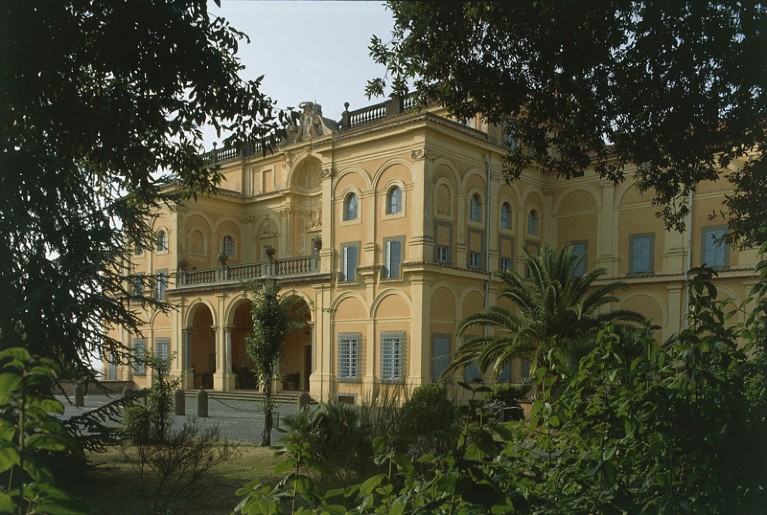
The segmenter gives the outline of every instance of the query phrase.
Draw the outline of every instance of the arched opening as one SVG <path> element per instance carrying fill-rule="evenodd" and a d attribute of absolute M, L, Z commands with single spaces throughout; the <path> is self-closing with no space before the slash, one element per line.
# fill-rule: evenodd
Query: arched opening
<path fill-rule="evenodd" d="M 212 313 L 206 305 L 198 305 L 194 312 L 189 330 L 190 346 L 190 363 L 193 374 L 193 388 L 213 389 L 213 375 L 216 371 L 216 359 L 215 330 Z"/>
<path fill-rule="evenodd" d="M 258 385 L 252 372 L 253 364 L 248 356 L 245 343 L 253 328 L 251 313 L 252 303 L 247 300 L 241 303 L 234 312 L 231 333 L 232 371 L 235 375 L 235 389 L 256 389 Z"/>
<path fill-rule="evenodd" d="M 310 309 L 302 298 L 293 306 L 293 310 L 305 314 L 302 320 L 304 328 L 292 332 L 288 337 L 283 348 L 282 357 L 280 361 L 280 371 L 282 379 L 282 391 L 309 391 L 309 382 L 312 371 L 312 331 Z"/>

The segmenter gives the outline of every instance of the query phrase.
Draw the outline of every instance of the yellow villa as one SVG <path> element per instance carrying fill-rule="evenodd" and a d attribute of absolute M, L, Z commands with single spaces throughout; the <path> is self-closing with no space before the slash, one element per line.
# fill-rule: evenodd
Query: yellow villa
<path fill-rule="evenodd" d="M 277 388 L 308 391 L 314 399 L 360 403 L 381 385 L 396 383 L 410 388 L 436 380 L 461 342 L 454 336 L 458 322 L 493 303 L 503 283 L 493 273 L 511 267 L 523 272 L 523 251 L 536 252 L 545 244 L 560 248 L 569 241 L 585 258 L 585 266 L 606 268 L 608 279 L 628 282 L 617 307 L 639 311 L 659 325 L 658 338 L 665 338 L 682 328 L 686 299 L 686 270 L 705 263 L 721 270 L 717 285 L 722 294 L 740 302 L 757 279 L 752 270 L 758 258 L 756 250 L 738 251 L 716 242 L 727 222 L 709 217 L 720 209 L 726 183 L 702 184 L 691 197 L 692 216 L 686 233 L 667 232 L 648 196 L 642 196 L 629 180 L 616 186 L 588 172 L 568 180 L 530 169 L 519 181 L 506 185 L 500 172 L 505 151 L 500 131 L 477 118 L 461 124 L 439 109 L 412 113 L 408 99 L 394 98 L 380 104 L 345 113 L 339 122 L 323 118 L 319 104 L 303 103 L 300 120 L 277 151 L 264 157 L 259 149 L 213 151 L 210 160 L 220 165 L 224 178 L 216 194 L 162 210 L 154 221 L 155 248 L 134 250 L 132 273 L 158 277 L 155 295 L 176 307 L 167 313 L 144 310 L 136 303 L 144 324 L 140 336 L 123 331 L 115 337 L 138 352 L 172 356 L 171 373 L 181 377 L 184 387 L 229 391 L 254 388 L 243 340 L 252 327 L 246 283 L 255 279 L 278 280 L 283 293 L 300 297 L 310 310 L 307 329 L 288 340 L 280 367 L 284 380 Z M 121 366 L 105 363 L 105 378 L 132 381 L 141 387 L 150 385 L 152 373 L 140 364 Z M 515 361 L 504 372 L 501 379 L 521 382 L 525 364 Z"/>

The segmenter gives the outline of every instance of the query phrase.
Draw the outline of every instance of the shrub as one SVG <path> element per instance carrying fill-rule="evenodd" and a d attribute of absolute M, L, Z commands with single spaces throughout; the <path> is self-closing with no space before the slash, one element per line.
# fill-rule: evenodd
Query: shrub
<path fill-rule="evenodd" d="M 152 513 L 166 513 L 173 500 L 182 496 L 188 496 L 194 493 L 193 487 L 211 468 L 230 459 L 237 451 L 237 447 L 226 441 L 220 444 L 220 435 L 218 427 L 202 430 L 195 421 L 185 423 L 179 431 L 168 434 L 164 442 L 156 444 L 142 443 L 135 446 L 138 459 L 134 469 L 140 474 L 142 490 L 147 508 Z"/>
<path fill-rule="evenodd" d="M 456 421 L 455 408 L 453 404 L 448 398 L 446 386 L 440 384 L 428 384 L 417 387 L 411 396 L 403 405 L 400 412 L 402 431 L 401 436 L 404 440 L 404 448 L 398 449 L 413 457 L 423 454 L 430 453 L 438 454 L 447 451 L 454 443 L 454 434 L 451 430 L 454 426 Z"/>
<path fill-rule="evenodd" d="M 527 384 L 522 384 L 518 385 L 514 384 L 499 383 L 494 385 L 489 392 L 486 392 L 484 396 L 485 402 L 485 407 L 489 409 L 499 421 L 506 422 L 513 420 L 524 420 L 524 415 L 518 400 L 523 398 L 531 390 L 531 385 Z"/>

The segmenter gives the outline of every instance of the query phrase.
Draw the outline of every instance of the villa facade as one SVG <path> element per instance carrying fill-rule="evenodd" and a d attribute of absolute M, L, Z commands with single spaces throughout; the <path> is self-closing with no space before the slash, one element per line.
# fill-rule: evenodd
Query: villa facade
<path fill-rule="evenodd" d="M 500 131 L 478 119 L 462 124 L 439 110 L 411 112 L 407 100 L 393 99 L 375 106 L 345 113 L 339 123 L 323 118 L 318 104 L 304 103 L 302 117 L 276 152 L 263 156 L 259 149 L 213 151 L 211 161 L 220 166 L 224 178 L 215 195 L 163 209 L 154 221 L 155 248 L 134 250 L 132 273 L 155 277 L 153 294 L 175 306 L 167 313 L 135 307 L 144 322 L 141 335 L 122 332 L 114 336 L 137 351 L 172 356 L 171 373 L 181 377 L 184 388 L 241 389 L 253 388 L 244 342 L 251 327 L 247 283 L 254 280 L 278 280 L 283 294 L 296 295 L 310 308 L 306 329 L 289 337 L 280 367 L 285 379 L 278 387 L 309 391 L 314 399 L 360 402 L 382 386 L 401 383 L 410 388 L 435 381 L 461 342 L 455 334 L 459 321 L 494 303 L 503 284 L 494 273 L 510 267 L 524 273 L 523 251 L 535 253 L 545 244 L 558 248 L 569 242 L 584 256 L 584 268 L 606 268 L 606 279 L 627 282 L 617 307 L 639 311 L 659 325 L 658 338 L 666 338 L 683 327 L 686 298 L 686 269 L 706 263 L 721 270 L 718 285 L 721 294 L 740 303 L 756 280 L 753 269 L 759 255 L 754 251 L 737 251 L 715 241 L 727 227 L 723 219 L 710 217 L 721 209 L 726 181 L 701 185 L 692 196 L 691 220 L 685 233 L 667 232 L 649 195 L 642 195 L 629 180 L 615 186 L 589 172 L 567 180 L 539 170 L 528 170 L 517 182 L 506 184 L 500 172 L 505 150 Z M 106 379 L 130 380 L 148 387 L 152 373 L 140 364 L 121 366 L 105 363 Z M 500 379 L 520 382 L 526 372 L 523 362 L 514 362 Z"/>

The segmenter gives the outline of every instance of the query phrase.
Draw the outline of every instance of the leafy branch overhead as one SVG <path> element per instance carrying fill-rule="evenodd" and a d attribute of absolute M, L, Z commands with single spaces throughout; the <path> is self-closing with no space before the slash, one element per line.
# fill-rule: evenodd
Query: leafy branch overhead
<path fill-rule="evenodd" d="M 232 132 L 224 144 L 263 142 L 266 150 L 281 131 L 281 115 L 273 110 L 273 101 L 260 91 L 260 80 L 245 81 L 238 75 L 244 67 L 235 55 L 243 35 L 232 28 L 226 20 L 210 15 L 205 0 L 122 2 L 0 2 L 0 147 L 0 257 L 0 287 L 10 307 L 0 313 L 3 347 L 20 345 L 78 369 L 76 375 L 88 374 L 90 354 L 97 356 L 101 350 L 119 362 L 128 360 L 121 343 L 101 329 L 120 327 L 137 334 L 141 326 L 127 299 L 160 308 L 164 304 L 130 289 L 127 278 L 133 246 L 150 247 L 152 215 L 158 206 L 185 196 L 212 191 L 221 178 L 217 169 L 211 168 L 203 155 L 201 126 L 209 123 L 221 133 Z"/>
<path fill-rule="evenodd" d="M 758 226 L 767 218 L 767 204 L 760 199 L 767 184 L 767 163 L 763 154 L 767 145 L 767 105 L 764 95 L 767 84 L 767 65 L 763 55 L 767 44 L 767 4 L 760 1 L 669 2 L 613 0 L 609 2 L 529 1 L 513 2 L 456 1 L 388 2 L 396 23 L 388 44 L 374 36 L 370 48 L 373 59 L 386 66 L 387 76 L 369 81 L 368 95 L 380 95 L 389 84 L 396 93 L 403 94 L 411 83 L 422 103 L 437 102 L 464 119 L 479 112 L 491 122 L 506 123 L 506 136 L 519 143 L 509 151 L 505 164 L 508 179 L 518 178 L 522 170 L 533 168 L 568 177 L 592 164 L 602 177 L 618 181 L 635 171 L 639 189 L 654 191 L 654 199 L 669 228 L 683 229 L 688 210 L 686 195 L 703 181 L 728 180 L 733 191 L 726 202 L 732 240 L 750 244 L 759 240 Z"/>

